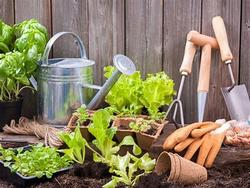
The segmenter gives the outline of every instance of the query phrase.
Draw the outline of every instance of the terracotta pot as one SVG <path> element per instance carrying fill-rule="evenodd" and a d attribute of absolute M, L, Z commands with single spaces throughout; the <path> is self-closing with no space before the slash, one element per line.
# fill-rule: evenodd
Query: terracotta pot
<path fill-rule="evenodd" d="M 115 118 L 112 125 L 113 127 L 117 127 L 117 131 L 115 135 L 115 138 L 120 142 L 122 141 L 125 136 L 132 136 L 134 139 L 135 141 L 136 135 L 135 137 L 135 132 L 131 129 L 130 129 L 129 125 L 131 122 L 135 122 L 136 120 L 136 118 L 128 117 L 122 117 L 120 118 Z M 127 129 L 122 129 L 122 127 L 127 127 Z"/>
<path fill-rule="evenodd" d="M 136 137 L 137 143 L 141 149 L 148 151 L 149 151 L 151 147 L 155 141 L 160 135 L 163 129 L 165 124 L 167 124 L 167 122 L 165 122 L 160 124 L 158 123 L 152 123 L 152 126 L 156 128 L 156 133 L 153 135 L 148 134 L 146 133 L 140 132 L 136 133 Z"/>
<path fill-rule="evenodd" d="M 178 155 L 176 154 L 171 153 L 167 152 L 162 152 L 158 158 L 156 163 L 155 172 L 159 175 L 166 174 L 167 181 L 170 182 L 176 182 L 184 184 L 195 184 L 203 182 L 207 180 L 207 172 L 206 168 L 203 167 Z"/>

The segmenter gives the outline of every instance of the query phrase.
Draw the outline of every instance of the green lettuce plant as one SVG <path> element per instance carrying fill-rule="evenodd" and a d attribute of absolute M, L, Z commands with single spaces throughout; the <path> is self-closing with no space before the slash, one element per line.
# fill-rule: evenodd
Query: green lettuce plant
<path fill-rule="evenodd" d="M 173 98 L 176 93 L 174 89 L 174 84 L 173 80 L 169 78 L 165 72 L 161 72 L 154 74 L 148 74 L 145 80 L 142 80 L 141 73 L 138 71 L 131 75 L 122 75 L 106 96 L 105 101 L 110 105 L 108 108 L 112 113 L 123 116 L 128 115 L 137 115 L 141 114 L 143 109 L 145 108 L 152 119 L 161 119 L 165 114 L 158 112 L 161 106 L 168 105 L 172 102 Z M 105 74 L 103 75 L 107 78 L 109 78 L 114 70 L 114 67 L 110 66 L 104 67 Z"/>
<path fill-rule="evenodd" d="M 132 75 L 128 76 L 124 75 L 121 75 L 119 79 L 106 96 L 105 101 L 110 105 L 109 110 L 114 113 L 116 114 L 123 115 L 133 115 L 140 114 L 142 111 L 143 106 L 139 98 L 141 96 L 142 82 L 141 75 L 139 71 L 137 71 Z M 112 74 L 114 70 L 114 67 L 110 66 L 108 66 L 104 68 L 105 74 L 103 75 L 107 78 L 111 77 Z"/>
<path fill-rule="evenodd" d="M 141 94 L 140 100 L 145 108 L 146 108 L 150 116 L 154 119 L 158 119 L 163 118 L 164 114 L 159 112 L 159 108 L 165 105 L 169 105 L 172 101 L 175 94 L 176 93 L 174 89 L 174 82 L 163 72 L 159 72 L 154 75 L 149 73 L 145 81 L 143 81 L 142 92 L 142 96 Z"/>
<path fill-rule="evenodd" d="M 155 165 L 155 159 L 151 159 L 147 153 L 139 158 L 134 155 L 141 155 L 141 149 L 135 143 L 131 136 L 126 136 L 119 144 L 112 140 L 116 132 L 116 128 L 109 126 L 110 122 L 110 115 L 108 111 L 104 109 L 101 109 L 96 112 L 93 117 L 93 123 L 89 126 L 89 131 L 95 138 L 93 141 L 93 143 L 97 149 L 89 145 L 86 141 L 81 135 L 79 125 L 73 133 L 61 133 L 60 138 L 65 142 L 68 147 L 68 149 L 61 150 L 73 160 L 81 164 L 83 164 L 85 157 L 85 146 L 93 152 L 93 160 L 96 162 L 100 162 L 106 164 L 109 168 L 110 173 L 114 174 L 111 181 L 104 185 L 103 187 L 108 188 L 116 187 L 118 184 L 122 183 L 128 186 L 132 186 L 136 184 L 137 180 L 143 175 L 152 171 Z M 120 149 L 123 145 L 127 145 L 133 146 L 133 155 L 128 152 L 125 156 L 121 156 L 117 154 Z"/>
<path fill-rule="evenodd" d="M 86 105 L 82 105 L 77 109 L 76 110 L 76 111 L 72 114 L 78 118 L 77 120 L 77 124 L 81 124 L 80 125 L 90 118 L 87 110 Z"/>
<path fill-rule="evenodd" d="M 30 76 L 33 75 L 37 67 L 37 62 L 40 60 L 47 42 L 48 40 L 48 34 L 46 28 L 42 25 L 35 19 L 31 19 L 15 25 L 12 28 L 0 20 L 0 101 L 9 101 L 18 99 L 20 94 L 21 90 L 27 87 L 31 88 L 29 80 Z"/>
<path fill-rule="evenodd" d="M 13 149 L 4 149 L 0 144 L 0 160 L 4 161 L 4 166 L 9 167 L 13 172 L 17 172 L 23 175 L 24 176 L 35 176 L 39 178 L 46 176 L 47 178 L 51 178 L 53 174 L 59 170 L 67 167 L 71 165 L 72 164 L 72 160 L 66 155 L 61 156 L 57 149 L 43 146 L 43 144 L 39 144 L 32 146 L 30 150 L 25 151 L 21 148 L 17 149 L 16 153 Z"/>
<path fill-rule="evenodd" d="M 150 124 L 154 121 L 152 120 L 147 120 L 142 118 L 138 118 L 136 122 L 131 122 L 129 125 L 129 126 L 133 131 L 138 132 L 144 132 L 148 131 L 151 127 L 151 125 Z"/>

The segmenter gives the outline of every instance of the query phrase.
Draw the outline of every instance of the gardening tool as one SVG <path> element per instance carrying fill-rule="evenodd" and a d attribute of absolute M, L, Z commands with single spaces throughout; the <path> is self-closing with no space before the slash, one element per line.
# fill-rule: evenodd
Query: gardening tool
<path fill-rule="evenodd" d="M 216 38 L 218 42 L 220 49 L 222 62 L 223 62 L 227 65 L 229 72 L 232 84 L 230 87 L 222 88 L 221 89 L 226 105 L 230 115 L 231 119 L 238 120 L 247 120 L 250 112 L 250 105 L 249 96 L 247 92 L 246 86 L 242 84 L 240 85 L 236 85 L 231 66 L 233 56 L 230 49 L 229 45 L 226 31 L 225 26 L 223 20 L 220 16 L 217 16 L 213 18 L 212 23 Z"/>
<path fill-rule="evenodd" d="M 205 108 L 207 96 L 207 94 L 209 90 L 210 69 L 211 61 L 211 46 L 208 44 L 206 44 L 206 45 L 202 47 L 202 52 L 201 57 L 200 68 L 198 86 L 197 90 L 198 94 L 198 121 L 202 123 L 203 119 Z"/>
<path fill-rule="evenodd" d="M 182 64 L 180 68 L 180 72 L 182 76 L 178 92 L 177 97 L 170 105 L 166 113 L 165 119 L 167 117 L 173 106 L 175 106 L 174 112 L 172 118 L 173 121 L 176 126 L 177 127 L 178 127 L 178 123 L 176 121 L 176 116 L 178 108 L 179 106 L 180 117 L 182 128 L 184 125 L 184 121 L 182 104 L 181 100 L 180 100 L 184 84 L 186 78 L 190 73 L 191 75 L 192 68 L 192 64 L 196 50 L 196 47 L 192 42 L 186 41 L 186 44 Z"/>
<path fill-rule="evenodd" d="M 135 66 L 129 58 L 123 55 L 115 55 L 113 59 L 116 69 L 110 78 L 105 83 L 102 87 L 93 85 L 93 67 L 95 63 L 94 61 L 87 59 L 85 48 L 79 36 L 71 32 L 61 32 L 54 35 L 47 44 L 43 55 L 43 59 L 40 63 L 38 70 L 38 80 L 37 84 L 38 88 L 38 120 L 43 123 L 54 125 L 66 125 L 72 114 L 81 104 L 87 104 L 88 109 L 95 109 L 99 106 L 103 99 L 118 79 L 121 74 L 125 74 L 129 75 L 135 73 Z M 51 48 L 55 41 L 63 35 L 71 35 L 76 39 L 80 49 L 80 58 L 64 58 L 48 59 Z M 94 97 L 94 89 L 99 90 Z"/>
<path fill-rule="evenodd" d="M 204 114 L 206 102 L 207 94 L 209 90 L 210 69 L 211 61 L 211 48 L 219 49 L 219 46 L 216 39 L 199 33 L 196 31 L 190 31 L 188 35 L 187 36 L 187 40 L 194 43 L 195 45 L 203 47 L 202 48 L 201 61 L 200 66 L 199 79 L 197 91 L 198 91 L 198 98 L 197 96 L 198 102 L 198 121 L 201 122 L 203 121 Z"/>

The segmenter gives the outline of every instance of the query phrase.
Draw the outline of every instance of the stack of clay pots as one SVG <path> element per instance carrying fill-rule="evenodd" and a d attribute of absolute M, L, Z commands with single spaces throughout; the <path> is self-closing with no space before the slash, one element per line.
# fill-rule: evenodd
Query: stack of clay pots
<path fill-rule="evenodd" d="M 177 154 L 175 154 L 168 152 L 162 152 L 158 158 L 156 163 L 155 172 L 159 175 L 165 174 L 168 182 L 177 182 L 183 184 L 194 184 L 203 182 L 207 180 L 207 171 L 204 167 L 186 159 L 182 157 Z"/>

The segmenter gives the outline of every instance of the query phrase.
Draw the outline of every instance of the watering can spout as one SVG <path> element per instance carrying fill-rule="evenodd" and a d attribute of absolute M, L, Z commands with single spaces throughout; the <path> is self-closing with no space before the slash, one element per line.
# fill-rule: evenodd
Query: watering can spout
<path fill-rule="evenodd" d="M 87 106 L 88 109 L 93 110 L 98 108 L 99 106 L 103 101 L 105 97 L 116 82 L 122 74 L 129 75 L 133 74 L 136 70 L 135 66 L 131 59 L 124 55 L 118 54 L 114 56 L 113 61 L 114 64 L 116 68 L 112 75 L 104 84 L 96 94 Z"/>

